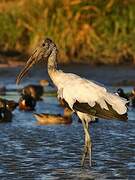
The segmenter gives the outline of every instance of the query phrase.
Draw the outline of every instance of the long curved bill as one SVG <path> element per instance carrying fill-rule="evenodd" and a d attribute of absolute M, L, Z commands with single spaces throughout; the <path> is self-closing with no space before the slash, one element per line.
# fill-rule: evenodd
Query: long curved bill
<path fill-rule="evenodd" d="M 19 74 L 16 79 L 16 84 L 19 84 L 22 79 L 27 73 L 32 66 L 38 62 L 42 60 L 47 60 L 50 55 L 52 51 L 52 49 L 56 48 L 56 46 L 51 40 L 47 38 L 42 44 L 38 46 L 34 52 L 28 60 L 26 64 L 22 70 Z"/>
<path fill-rule="evenodd" d="M 34 64 L 36 63 L 36 57 L 37 51 L 36 49 L 30 58 L 29 58 L 26 64 L 22 70 L 19 74 L 16 79 L 16 84 L 19 84 L 22 79 L 27 73 L 29 70 L 33 65 Z"/>

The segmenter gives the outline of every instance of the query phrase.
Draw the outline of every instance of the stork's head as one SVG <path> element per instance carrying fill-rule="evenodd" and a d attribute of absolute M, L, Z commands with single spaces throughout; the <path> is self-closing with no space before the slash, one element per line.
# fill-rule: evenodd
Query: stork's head
<path fill-rule="evenodd" d="M 33 65 L 43 60 L 48 60 L 49 57 L 51 53 L 54 49 L 57 49 L 56 46 L 51 39 L 48 38 L 44 40 L 35 50 L 26 63 L 24 67 L 17 77 L 16 82 L 18 84 L 19 84 L 21 80 L 26 74 Z"/>

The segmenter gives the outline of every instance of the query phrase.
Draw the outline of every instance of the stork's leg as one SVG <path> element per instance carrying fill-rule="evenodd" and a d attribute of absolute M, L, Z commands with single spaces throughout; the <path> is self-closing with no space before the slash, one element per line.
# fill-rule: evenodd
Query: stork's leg
<path fill-rule="evenodd" d="M 82 167 L 84 164 L 84 163 L 87 153 L 87 142 L 86 138 L 87 140 L 86 133 L 86 125 L 84 120 L 82 120 L 82 122 L 84 130 L 85 136 L 85 140 L 84 151 L 82 156 L 81 165 Z"/>
<path fill-rule="evenodd" d="M 90 122 L 86 121 L 87 133 L 86 132 L 87 140 L 88 151 L 89 159 L 89 165 L 91 168 L 92 162 L 92 143 L 89 131 L 89 123 Z"/>
<path fill-rule="evenodd" d="M 89 125 L 87 121 L 86 123 L 83 119 L 82 122 L 84 128 L 85 138 L 84 152 L 83 153 L 81 164 L 83 167 L 85 159 L 88 154 L 89 156 L 89 164 L 91 167 L 91 155 L 92 145 L 90 136 L 89 131 Z"/>

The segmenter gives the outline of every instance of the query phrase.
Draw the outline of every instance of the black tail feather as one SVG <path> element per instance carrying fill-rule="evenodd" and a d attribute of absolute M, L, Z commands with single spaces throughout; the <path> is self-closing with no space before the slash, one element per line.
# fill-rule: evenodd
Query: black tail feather
<path fill-rule="evenodd" d="M 111 105 L 106 102 L 109 110 L 103 109 L 101 107 L 97 102 L 94 107 L 92 107 L 87 103 L 80 103 L 77 101 L 76 101 L 73 106 L 73 109 L 76 111 L 78 111 L 89 114 L 96 117 L 107 119 L 114 119 L 123 121 L 127 121 L 128 117 L 128 114 L 127 113 L 123 114 L 122 115 L 117 113 L 112 107 Z"/>

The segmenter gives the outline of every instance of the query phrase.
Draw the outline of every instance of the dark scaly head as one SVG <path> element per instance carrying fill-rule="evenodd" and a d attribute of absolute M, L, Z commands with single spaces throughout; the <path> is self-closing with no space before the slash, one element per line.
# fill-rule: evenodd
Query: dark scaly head
<path fill-rule="evenodd" d="M 19 84 L 22 79 L 27 73 L 34 64 L 39 63 L 39 62 L 44 60 L 48 60 L 49 57 L 51 53 L 54 48 L 56 49 L 56 46 L 52 40 L 48 38 L 46 38 L 35 50 L 26 63 L 24 67 L 19 74 L 16 79 L 16 84 Z"/>

